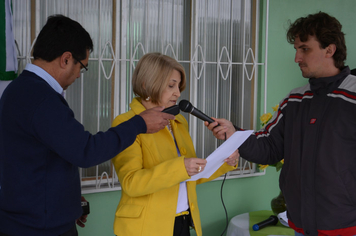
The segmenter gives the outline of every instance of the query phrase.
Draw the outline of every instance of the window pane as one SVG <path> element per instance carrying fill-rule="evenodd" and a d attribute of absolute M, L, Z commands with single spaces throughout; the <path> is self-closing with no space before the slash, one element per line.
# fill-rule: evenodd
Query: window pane
<path fill-rule="evenodd" d="M 210 116 L 229 119 L 235 124 L 244 128 L 253 128 L 253 115 L 256 94 L 254 94 L 255 82 L 254 73 L 260 68 L 255 68 L 255 42 L 256 38 L 254 0 L 221 0 L 217 1 L 199 0 L 123 0 L 119 1 L 107 0 L 41 0 L 37 1 L 17 0 L 12 2 L 14 7 L 14 31 L 19 50 L 19 73 L 30 60 L 31 41 L 46 22 L 48 16 L 54 14 L 63 14 L 79 22 L 90 34 L 94 43 L 94 49 L 90 56 L 88 68 L 90 70 L 67 89 L 66 98 L 76 117 L 90 133 L 105 131 L 109 128 L 114 117 L 128 110 L 129 104 L 134 96 L 131 87 L 131 77 L 138 60 L 147 52 L 160 52 L 176 59 L 185 67 L 187 78 L 186 90 L 181 94 L 181 99 L 189 100 L 194 106 Z M 203 122 L 186 113 L 182 113 L 188 121 L 198 157 L 205 158 L 223 142 L 216 140 L 203 124 Z M 96 167 L 81 169 L 82 185 L 92 185 L 98 188 L 101 183 L 107 186 L 107 181 L 100 182 L 101 178 L 112 178 L 111 183 L 118 182 L 110 160 Z M 249 174 L 254 172 L 248 162 L 241 161 L 239 166 L 245 166 Z M 31 4 L 38 3 L 36 10 L 31 12 Z"/>
<path fill-rule="evenodd" d="M 228 0 L 216 1 L 211 1 L 199 0 L 196 5 L 196 22 L 197 28 L 196 43 L 194 47 L 194 62 L 196 66 L 193 70 L 194 80 L 196 79 L 194 91 L 198 91 L 197 96 L 194 102 L 197 107 L 205 113 L 211 116 L 218 117 L 222 117 L 231 120 L 233 123 L 244 127 L 251 128 L 250 119 L 245 119 L 242 125 L 242 117 L 250 116 L 252 98 L 251 87 L 251 82 L 245 79 L 243 74 L 246 69 L 251 75 L 251 69 L 243 66 L 245 55 L 251 46 L 251 27 L 250 23 L 252 17 L 250 1 L 232 1 Z M 206 135 L 206 128 L 198 120 L 196 142 L 198 156 L 205 157 L 213 151 L 221 142 L 217 142 L 211 134 Z M 251 62 L 250 56 L 248 61 Z"/>

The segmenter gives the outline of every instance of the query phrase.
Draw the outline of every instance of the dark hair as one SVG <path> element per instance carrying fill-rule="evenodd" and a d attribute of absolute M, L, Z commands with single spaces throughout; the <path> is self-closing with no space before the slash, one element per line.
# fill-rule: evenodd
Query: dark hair
<path fill-rule="evenodd" d="M 69 18 L 62 15 L 53 15 L 49 16 L 46 23 L 40 32 L 35 43 L 33 51 L 33 56 L 35 60 L 40 58 L 46 61 L 50 62 L 62 55 L 65 52 L 71 52 L 74 58 L 80 60 L 84 60 L 87 56 L 87 50 L 92 51 L 93 49 L 93 43 L 91 38 L 88 32 L 77 22 Z"/>
<path fill-rule="evenodd" d="M 308 41 L 308 35 L 315 36 L 319 43 L 321 48 L 325 48 L 331 44 L 336 44 L 336 50 L 333 56 L 335 67 L 342 69 L 344 66 L 344 62 L 346 59 L 347 52 L 346 51 L 346 46 L 344 36 L 345 35 L 341 30 L 342 26 L 338 20 L 334 17 L 322 12 L 320 12 L 315 14 L 311 14 L 306 17 L 302 17 L 298 19 L 293 23 L 290 24 L 287 34 L 287 39 L 289 43 L 294 44 L 296 36 L 303 42 Z"/>

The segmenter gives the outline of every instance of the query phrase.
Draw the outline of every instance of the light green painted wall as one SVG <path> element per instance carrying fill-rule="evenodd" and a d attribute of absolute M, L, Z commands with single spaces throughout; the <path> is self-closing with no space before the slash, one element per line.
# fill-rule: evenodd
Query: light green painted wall
<path fill-rule="evenodd" d="M 356 68 L 355 52 L 356 48 L 354 42 L 356 38 L 355 22 L 356 0 L 270 0 L 268 62 L 268 85 L 267 108 L 268 111 L 284 97 L 292 88 L 304 85 L 308 81 L 303 78 L 297 65 L 294 61 L 294 50 L 293 46 L 287 43 L 285 34 L 288 20 L 294 21 L 296 19 L 307 14 L 324 11 L 336 17 L 341 23 L 346 34 L 346 41 L 348 49 L 348 57 L 346 63 L 351 68 Z M 270 209 L 270 200 L 279 194 L 278 181 L 279 174 L 273 168 L 269 168 L 265 176 L 227 180 L 224 185 L 223 196 L 225 204 L 228 210 L 229 219 L 238 214 L 246 212 L 266 209 Z M 86 199 L 90 202 L 91 212 L 88 218 L 88 223 L 84 229 L 79 229 L 79 236 L 106 236 L 113 235 L 113 221 L 116 207 L 119 201 L 121 194 L 120 190 L 117 192 L 113 192 L 90 194 L 85 195 Z M 201 216 L 203 232 L 204 236 L 217 236 L 221 234 L 225 226 L 225 215 L 220 196 L 220 190 L 222 181 L 214 181 L 197 186 L 198 199 Z"/>
<path fill-rule="evenodd" d="M 322 11 L 327 13 L 337 18 L 343 26 L 348 53 L 346 63 L 351 69 L 356 68 L 356 56 L 355 52 L 356 48 L 355 42 L 356 38 L 356 26 L 355 24 L 356 0 L 270 0 L 269 28 L 268 65 L 268 82 L 267 111 L 272 106 L 276 104 L 293 88 L 306 84 L 308 80 L 302 77 L 298 65 L 294 62 L 295 50 L 292 45 L 288 44 L 286 40 L 286 34 L 289 18 L 293 23 L 297 18 Z"/>

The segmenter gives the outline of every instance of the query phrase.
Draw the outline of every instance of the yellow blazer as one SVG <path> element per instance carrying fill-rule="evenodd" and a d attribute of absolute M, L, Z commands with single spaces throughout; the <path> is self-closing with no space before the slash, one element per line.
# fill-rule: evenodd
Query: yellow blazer
<path fill-rule="evenodd" d="M 154 134 L 142 134 L 138 135 L 134 143 L 111 160 L 114 165 L 122 188 L 122 192 L 120 201 L 116 211 L 114 223 L 114 233 L 119 236 L 145 236 L 160 235 L 164 236 L 173 235 L 174 224 L 176 211 L 179 187 L 179 183 L 190 178 L 185 168 L 184 162 L 184 158 L 196 157 L 196 155 L 192 141 L 188 131 L 188 124 L 185 118 L 179 113 L 172 124 L 172 128 L 181 156 L 178 157 L 176 146 L 173 138 L 167 127 Z M 197 181 L 191 181 L 187 182 L 187 190 L 190 209 L 197 236 L 201 236 L 202 232 L 196 192 L 196 185 L 214 179 L 235 168 L 224 163 L 209 179 L 201 179 Z M 126 113 L 119 115 L 113 122 L 114 127 L 145 110 L 139 99 L 135 98 L 130 105 L 131 110 Z"/>

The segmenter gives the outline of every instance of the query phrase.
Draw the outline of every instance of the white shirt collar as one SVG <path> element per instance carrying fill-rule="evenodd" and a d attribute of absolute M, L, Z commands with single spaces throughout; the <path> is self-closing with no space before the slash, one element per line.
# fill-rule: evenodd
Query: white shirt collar
<path fill-rule="evenodd" d="M 28 63 L 25 68 L 25 70 L 35 73 L 37 75 L 47 82 L 56 92 L 62 95 L 64 95 L 64 91 L 63 89 L 57 81 L 47 72 L 40 67 L 30 63 Z"/>

